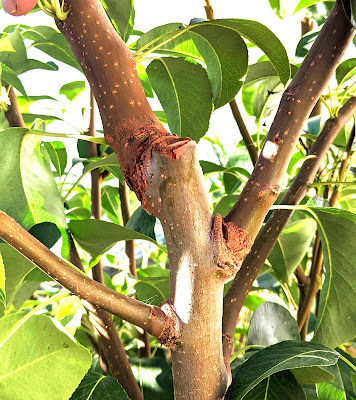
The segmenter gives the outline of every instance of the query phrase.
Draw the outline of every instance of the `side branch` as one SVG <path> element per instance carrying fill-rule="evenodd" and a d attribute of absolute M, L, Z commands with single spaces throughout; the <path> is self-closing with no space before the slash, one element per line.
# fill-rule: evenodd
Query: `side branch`
<path fill-rule="evenodd" d="M 276 199 L 281 189 L 285 172 L 303 126 L 330 78 L 334 72 L 354 34 L 355 30 L 346 17 L 342 5 L 341 0 L 337 0 L 327 20 L 293 80 L 283 94 L 279 108 L 253 172 L 235 205 L 225 219 L 228 222 L 234 222 L 238 227 L 244 229 L 253 240 L 258 232 L 269 209 Z"/>
<path fill-rule="evenodd" d="M 57 256 L 25 230 L 4 212 L 0 211 L 0 237 L 13 247 L 37 266 L 53 279 L 74 294 L 82 299 L 111 313 L 125 320 L 146 330 L 154 336 L 159 337 L 167 323 L 167 319 L 163 311 L 158 307 L 148 305 L 119 293 L 87 277 L 72 267 L 66 262 Z"/>
<path fill-rule="evenodd" d="M 276 241 L 279 235 L 292 213 L 291 211 L 283 210 L 275 210 L 260 232 L 255 241 L 250 252 L 245 259 L 230 288 L 224 299 L 224 306 L 223 329 L 224 334 L 233 337 L 239 314 L 246 296 Z M 312 182 L 328 149 L 340 130 L 352 116 L 356 111 L 356 97 L 351 97 L 340 110 L 337 118 L 328 120 L 325 124 L 323 129 L 314 143 L 306 159 L 280 204 L 291 205 L 295 205 L 299 204 L 306 194 L 309 186 Z M 224 357 L 230 356 L 232 349 L 232 345 L 224 340 Z"/>

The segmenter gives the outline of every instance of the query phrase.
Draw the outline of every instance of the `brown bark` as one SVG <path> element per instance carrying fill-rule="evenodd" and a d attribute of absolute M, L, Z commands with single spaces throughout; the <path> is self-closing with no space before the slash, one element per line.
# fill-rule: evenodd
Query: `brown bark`
<path fill-rule="evenodd" d="M 277 113 L 266 139 L 265 143 L 253 172 L 236 203 L 225 219 L 233 222 L 248 233 L 253 240 L 256 236 L 270 207 L 276 199 L 281 189 L 285 172 L 301 131 L 310 113 L 335 70 L 353 36 L 355 31 L 346 17 L 340 0 L 337 0 L 328 18 L 313 45 L 294 78 L 283 94 Z"/>
<path fill-rule="evenodd" d="M 224 334 L 232 338 L 236 327 L 239 314 L 246 296 L 276 241 L 279 235 L 292 213 L 291 211 L 283 210 L 276 210 L 272 214 L 260 232 L 255 241 L 250 252 L 245 259 L 230 288 L 224 299 L 224 307 L 223 330 Z M 293 205 L 299 204 L 304 197 L 328 149 L 340 130 L 356 111 L 356 97 L 351 97 L 340 110 L 337 118 L 328 120 L 325 124 L 321 132 L 311 148 L 307 157 L 280 204 Z M 224 357 L 230 356 L 232 349 L 232 344 L 224 339 Z"/>

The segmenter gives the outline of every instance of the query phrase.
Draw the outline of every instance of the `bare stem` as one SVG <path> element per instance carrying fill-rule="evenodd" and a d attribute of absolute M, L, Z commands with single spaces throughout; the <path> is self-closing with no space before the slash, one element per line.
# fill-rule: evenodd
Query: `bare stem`
<path fill-rule="evenodd" d="M 278 238 L 280 233 L 291 215 L 291 211 L 281 210 L 276 210 L 272 214 L 257 237 L 250 252 L 245 259 L 230 288 L 224 299 L 224 307 L 223 330 L 224 334 L 233 336 L 241 308 L 246 297 L 264 262 L 268 256 Z M 328 120 L 325 124 L 321 132 L 311 148 L 307 157 L 280 204 L 294 205 L 299 204 L 307 192 L 309 186 L 317 172 L 324 157 L 328 149 L 340 130 L 356 111 L 356 97 L 351 97 L 340 110 L 337 118 Z M 230 356 L 232 349 L 231 344 L 224 340 L 224 357 Z"/>

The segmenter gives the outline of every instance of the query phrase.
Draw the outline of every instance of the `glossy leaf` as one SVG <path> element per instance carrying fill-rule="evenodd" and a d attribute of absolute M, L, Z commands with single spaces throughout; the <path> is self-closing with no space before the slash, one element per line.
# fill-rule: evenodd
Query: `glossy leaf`
<path fill-rule="evenodd" d="M 248 332 L 247 343 L 249 345 L 254 345 L 269 346 L 285 340 L 300 340 L 297 323 L 286 308 L 276 303 L 266 301 L 259 305 L 254 312 L 251 319 Z"/>
<path fill-rule="evenodd" d="M 236 369 L 235 377 L 225 396 L 226 400 L 240 400 L 261 381 L 274 373 L 291 368 L 297 368 L 315 366 L 326 366 L 335 364 L 338 359 L 338 353 L 324 346 L 315 343 L 287 340 L 268 347 L 258 352 L 253 355 Z"/>
<path fill-rule="evenodd" d="M 353 243 L 356 236 L 356 215 L 347 211 L 339 209 L 327 207 L 313 207 L 312 211 L 317 216 L 318 228 L 321 239 L 326 272 L 321 292 L 319 308 L 313 341 L 327 345 L 333 348 L 356 336 L 356 308 L 352 305 L 356 304 L 356 274 L 354 274 L 354 267 L 356 264 L 356 254 L 351 243 Z"/>
<path fill-rule="evenodd" d="M 123 240 L 146 240 L 152 242 L 161 248 L 163 247 L 151 238 L 145 235 L 112 223 L 98 220 L 89 219 L 87 220 L 71 220 L 68 225 L 74 237 L 81 247 L 91 255 L 94 259 L 107 251 L 117 242 Z"/>
<path fill-rule="evenodd" d="M 106 170 L 110 172 L 115 176 L 122 182 L 124 181 L 123 176 L 116 157 L 115 153 L 113 153 L 101 159 L 97 160 L 93 160 L 89 162 L 89 163 L 85 165 L 83 173 L 84 174 L 93 170 L 94 169 L 99 168 L 101 172 L 105 170 Z"/>
<path fill-rule="evenodd" d="M 156 218 L 147 213 L 142 207 L 138 207 L 132 215 L 127 223 L 125 227 L 127 228 L 143 234 L 155 240 L 156 240 L 155 232 L 154 230 L 156 222 Z"/>
<path fill-rule="evenodd" d="M 145 93 L 146 97 L 153 98 L 154 96 L 151 84 L 147 75 L 145 67 L 140 63 L 138 63 L 137 66 L 137 73 L 139 77 L 140 81 Z"/>
<path fill-rule="evenodd" d="M 3 361 L 0 365 L 0 373 L 1 395 L 3 399 L 20 400 L 31 397 L 37 400 L 62 400 L 69 397 L 78 385 L 91 364 L 91 356 L 89 351 L 76 343 L 64 328 L 57 322 L 45 315 L 34 315 L 22 325 L 16 329 L 16 325 L 26 313 L 17 313 L 0 318 L 0 357 Z"/>
<path fill-rule="evenodd" d="M 131 366 L 137 381 L 139 381 L 143 390 L 143 395 L 145 400 L 174 400 L 173 389 L 173 384 L 171 366 L 163 358 L 157 357 L 152 358 L 135 358 L 130 360 Z"/>
<path fill-rule="evenodd" d="M 115 223 L 120 224 L 121 218 L 120 204 L 120 200 L 118 188 L 112 186 L 106 185 L 101 188 L 101 198 L 102 206 L 105 210 L 107 216 L 111 221 Z"/>
<path fill-rule="evenodd" d="M 59 94 L 65 95 L 69 101 L 73 101 L 78 95 L 82 93 L 85 88 L 85 82 L 83 81 L 74 81 L 63 85 L 60 89 Z"/>
<path fill-rule="evenodd" d="M 0 131 L 0 148 L 2 164 L 2 172 L 0 178 L 0 209 L 10 215 L 20 224 L 27 229 L 36 224 L 42 222 L 52 222 L 61 227 L 66 227 L 65 221 L 64 210 L 55 180 L 48 164 L 40 152 L 40 137 L 36 135 L 28 134 L 28 130 L 23 128 L 9 128 L 4 130 Z M 11 190 L 9 190 L 9 184 L 11 181 Z"/>
<path fill-rule="evenodd" d="M 122 387 L 117 380 L 111 376 L 104 376 L 98 373 L 94 372 L 88 372 L 84 377 L 80 384 L 70 398 L 70 400 L 82 400 L 86 399 L 95 400 L 129 400 L 128 396 Z"/>
<path fill-rule="evenodd" d="M 136 294 L 138 299 L 148 304 L 158 305 L 169 298 L 169 270 L 158 267 L 150 267 L 146 268 L 137 270 L 138 280 L 135 286 Z"/>
<path fill-rule="evenodd" d="M 283 371 L 276 373 L 265 379 L 244 396 L 244 400 L 306 400 L 305 394 L 302 387 L 295 379 L 292 374 L 288 371 Z"/>
<path fill-rule="evenodd" d="M 115 28 L 120 34 L 123 40 L 126 42 L 130 36 L 133 30 L 134 21 L 135 15 L 134 4 L 133 0 L 101 0 L 108 15 Z"/>
<path fill-rule="evenodd" d="M 50 157 L 51 161 L 57 172 L 60 178 L 63 175 L 67 164 L 67 154 L 66 149 L 63 143 L 59 141 L 53 141 L 51 142 L 44 142 L 44 146 L 46 149 Z"/>
<path fill-rule="evenodd" d="M 151 83 L 164 109 L 171 132 L 182 137 L 189 137 L 197 141 L 205 134 L 209 126 L 209 121 L 212 109 L 212 97 L 211 86 L 206 73 L 204 69 L 198 64 L 178 58 L 161 58 L 153 61 L 147 68 L 147 73 Z"/>
<path fill-rule="evenodd" d="M 316 228 L 316 222 L 311 218 L 302 218 L 300 219 L 294 219 L 293 221 L 289 221 L 279 237 L 268 259 L 272 266 L 278 277 L 289 285 L 291 285 L 292 277 L 295 270 L 302 260 L 308 249 Z"/>
<path fill-rule="evenodd" d="M 339 359 L 338 363 L 332 366 L 328 367 L 328 371 L 332 373 L 335 378 L 331 382 L 319 383 L 317 386 L 317 390 L 319 398 L 327 400 L 341 399 L 352 400 L 356 400 L 356 393 L 352 385 L 351 376 L 355 371 L 341 359 Z M 346 353 L 338 349 L 338 352 L 348 359 L 350 362 L 355 364 L 356 360 L 351 357 Z"/>

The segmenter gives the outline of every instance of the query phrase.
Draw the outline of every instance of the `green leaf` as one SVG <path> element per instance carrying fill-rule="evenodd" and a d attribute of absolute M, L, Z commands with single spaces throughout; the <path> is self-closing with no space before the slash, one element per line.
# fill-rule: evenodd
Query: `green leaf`
<path fill-rule="evenodd" d="M 3 85 L 11 85 L 15 87 L 19 92 L 25 96 L 27 96 L 26 92 L 22 84 L 22 83 L 15 73 L 8 67 L 4 64 L 0 62 L 0 71 L 1 81 Z"/>
<path fill-rule="evenodd" d="M 34 315 L 16 330 L 15 326 L 24 317 L 25 313 L 18 313 L 6 316 L 0 319 L 0 357 L 3 361 L 0 365 L 0 374 L 1 396 L 3 400 L 21 400 L 29 398 L 29 392 L 32 398 L 38 400 L 62 400 L 68 398 L 79 384 L 91 363 L 91 356 L 89 351 L 76 343 L 66 330 L 57 322 L 45 315 Z"/>
<path fill-rule="evenodd" d="M 150 267 L 142 269 L 142 268 L 137 270 L 138 280 L 135 285 L 136 295 L 139 300 L 152 305 L 158 305 L 169 298 L 169 270 L 158 267 Z"/>
<path fill-rule="evenodd" d="M 339 359 L 338 363 L 334 365 L 327 368 L 329 372 L 333 374 L 335 378 L 331 382 L 319 383 L 317 386 L 317 391 L 320 399 L 327 399 L 334 400 L 339 399 L 356 400 L 356 393 L 352 385 L 351 377 L 354 370 L 341 359 Z M 353 359 L 346 353 L 338 349 L 338 352 L 348 359 L 351 363 L 354 362 L 355 364 L 355 359 Z"/>
<path fill-rule="evenodd" d="M 270 5 L 276 15 L 281 19 L 283 19 L 285 16 L 287 11 L 288 1 L 289 0 L 269 0 Z"/>
<path fill-rule="evenodd" d="M 356 58 L 352 58 L 344 61 L 340 64 L 337 67 L 335 72 L 338 85 L 342 85 L 342 84 L 350 79 L 355 75 L 356 71 Z"/>
<path fill-rule="evenodd" d="M 24 120 L 26 126 L 31 127 L 37 119 L 40 119 L 41 120 L 47 125 L 54 121 L 64 121 L 60 118 L 52 115 L 36 114 L 22 113 L 22 116 Z"/>
<path fill-rule="evenodd" d="M 44 146 L 46 149 L 50 157 L 51 161 L 55 168 L 58 173 L 59 177 L 61 177 L 64 173 L 67 163 L 67 154 L 66 149 L 63 143 L 59 141 L 54 141 L 50 142 L 44 142 Z"/>
<path fill-rule="evenodd" d="M 22 36 L 18 29 L 15 29 L 12 33 L 3 36 L 0 40 L 0 61 L 13 71 L 17 75 L 21 74 L 26 68 L 28 61 L 26 49 Z"/>
<path fill-rule="evenodd" d="M 69 101 L 73 101 L 85 88 L 85 82 L 83 81 L 74 81 L 63 85 L 60 89 L 59 94 L 65 95 Z"/>
<path fill-rule="evenodd" d="M 287 223 L 268 258 L 279 279 L 291 285 L 293 273 L 302 260 L 308 249 L 316 228 L 316 222 L 311 218 L 301 218 Z"/>
<path fill-rule="evenodd" d="M 267 400 L 265 399 L 274 400 L 306 400 L 305 394 L 301 386 L 295 379 L 292 374 L 288 371 L 282 371 L 276 373 L 265 379 L 256 386 L 244 396 L 244 400 Z"/>
<path fill-rule="evenodd" d="M 151 238 L 142 234 L 115 224 L 98 220 L 89 219 L 87 220 L 71 220 L 68 225 L 76 240 L 82 248 L 90 254 L 94 259 L 103 254 L 116 244 L 116 242 L 123 240 L 146 240 L 155 244 L 162 249 L 165 249 Z"/>
<path fill-rule="evenodd" d="M 0 209 L 12 217 L 27 230 L 37 223 L 49 221 L 54 223 L 60 227 L 66 227 L 64 211 L 55 180 L 48 164 L 40 152 L 40 136 L 28 134 L 28 130 L 24 128 L 10 128 L 0 131 L 0 148 L 2 164 L 2 172 L 0 178 Z M 9 191 L 9 183 L 12 187 Z"/>
<path fill-rule="evenodd" d="M 173 383 L 171 367 L 163 358 L 157 357 L 152 358 L 131 358 L 130 361 L 131 366 L 136 379 L 140 384 L 143 390 L 143 395 L 145 400 L 174 400 L 173 389 Z"/>
<path fill-rule="evenodd" d="M 85 165 L 83 172 L 83 174 L 84 174 L 93 170 L 94 169 L 99 168 L 101 172 L 105 170 L 109 171 L 110 172 L 115 176 L 123 183 L 124 179 L 120 168 L 118 162 L 117 158 L 115 153 L 111 153 L 113 154 L 110 154 L 104 158 L 97 160 L 90 161 L 89 163 Z"/>
<path fill-rule="evenodd" d="M 292 368 L 296 368 L 316 366 L 326 366 L 335 364 L 338 359 L 338 353 L 324 346 L 314 343 L 288 340 L 270 346 L 258 352 L 253 355 L 236 369 L 235 377 L 225 396 L 226 400 L 237 400 L 241 399 L 260 382 L 267 377 L 277 372 Z"/>
<path fill-rule="evenodd" d="M 211 86 L 207 75 L 205 71 L 200 65 L 177 58 L 161 58 L 153 61 L 147 68 L 147 73 L 151 83 L 164 109 L 171 132 L 184 137 L 189 137 L 197 141 L 205 134 L 209 126 L 209 121 L 212 109 L 212 97 Z"/>
<path fill-rule="evenodd" d="M 356 254 L 351 244 L 354 243 L 356 235 L 356 215 L 350 212 L 340 209 L 325 207 L 311 207 L 311 211 L 317 218 L 319 235 L 320 235 L 324 257 L 325 269 L 325 277 L 321 291 L 319 307 L 315 330 L 314 341 L 327 345 L 332 348 L 352 339 L 356 336 L 356 310 L 354 306 L 356 303 L 356 275 L 353 268 L 356 264 Z"/>
<path fill-rule="evenodd" d="M 5 275 L 5 268 L 3 260 L 1 253 L 1 249 L 0 252 L 0 303 L 3 303 L 1 304 L 6 305 L 6 299 L 5 280 L 6 276 Z"/>
<path fill-rule="evenodd" d="M 213 215 L 218 214 L 222 215 L 224 217 L 226 216 L 232 207 L 235 203 L 239 196 L 237 195 L 227 195 L 222 198 L 216 206 L 214 210 Z"/>
<path fill-rule="evenodd" d="M 266 346 L 266 347 L 285 340 L 300 340 L 297 323 L 286 308 L 276 303 L 266 301 L 259 305 L 254 312 L 251 319 L 248 332 L 247 345 L 257 345 Z"/>
<path fill-rule="evenodd" d="M 147 75 L 145 67 L 140 63 L 139 63 L 136 65 L 137 69 L 137 73 L 139 77 L 140 81 L 145 93 L 146 97 L 153 98 L 154 96 L 151 84 Z"/>
<path fill-rule="evenodd" d="M 35 265 L 19 253 L 8 244 L 0 244 L 0 251 L 2 256 L 4 272 L 6 277 L 4 294 L 6 293 L 6 304 L 0 304 L 0 316 L 4 310 L 8 309 L 12 302 L 17 292 L 23 283 L 25 277 L 31 270 L 35 268 Z"/>
<path fill-rule="evenodd" d="M 120 205 L 120 200 L 118 188 L 106 185 L 101 188 L 101 198 L 102 206 L 105 210 L 109 219 L 113 222 L 119 224 L 121 219 Z"/>
<path fill-rule="evenodd" d="M 132 215 L 127 223 L 125 227 L 132 230 L 143 234 L 155 240 L 156 240 L 155 232 L 154 230 L 156 222 L 156 218 L 147 213 L 142 207 L 138 207 Z"/>
<path fill-rule="evenodd" d="M 304 8 L 306 8 L 320 1 L 327 1 L 325 0 L 300 0 L 295 9 L 293 13 L 294 14 L 300 10 Z"/>
<path fill-rule="evenodd" d="M 104 376 L 98 373 L 94 372 L 88 372 L 84 377 L 80 384 L 70 398 L 70 400 L 83 400 L 87 399 L 94 400 L 129 400 L 128 396 L 122 387 L 114 377 L 110 376 Z"/>
<path fill-rule="evenodd" d="M 134 5 L 133 0 L 101 0 L 102 3 L 113 25 L 120 35 L 125 42 L 128 40 L 133 30 L 134 21 L 135 15 Z"/>
<path fill-rule="evenodd" d="M 62 34 L 56 30 L 50 27 L 46 26 L 37 26 L 35 27 L 31 27 L 25 30 L 23 34 L 24 37 L 33 40 L 32 46 L 40 50 L 55 59 L 82 71 L 69 45 Z"/>
<path fill-rule="evenodd" d="M 72 209 L 65 215 L 71 220 L 75 220 L 90 219 L 91 217 L 91 211 L 87 208 L 82 207 L 79 207 Z"/>

